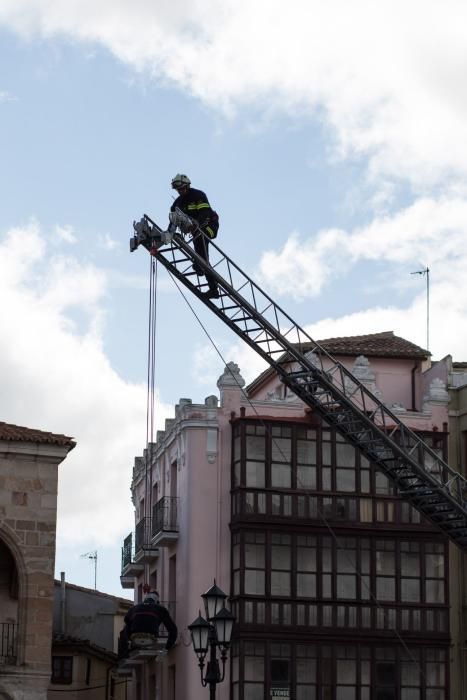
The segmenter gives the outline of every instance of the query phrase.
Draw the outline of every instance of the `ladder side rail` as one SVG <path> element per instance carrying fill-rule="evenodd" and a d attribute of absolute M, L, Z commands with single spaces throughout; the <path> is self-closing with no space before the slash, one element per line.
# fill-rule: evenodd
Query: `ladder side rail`
<path fill-rule="evenodd" d="M 461 503 L 465 501 L 467 482 L 463 476 L 449 465 L 416 433 L 407 426 L 396 416 L 372 395 L 366 387 L 360 385 L 357 390 L 362 392 L 361 406 L 344 394 L 339 395 L 339 390 L 333 393 L 333 399 L 350 409 L 356 409 L 360 414 L 360 418 L 369 429 L 375 426 L 380 429 L 379 436 L 390 449 L 396 448 L 399 455 L 409 459 L 412 465 L 417 465 L 417 473 L 423 473 L 433 483 L 440 484 L 448 488 L 451 493 L 456 492 Z M 378 401 L 377 409 L 381 414 L 382 418 L 379 423 L 369 416 L 365 402 L 365 397 Z M 312 394 L 310 398 L 316 409 L 322 403 Z M 389 416 L 397 429 L 392 428 L 390 436 L 387 431 L 390 425 L 386 420 Z M 427 469 L 426 462 L 431 460 L 431 468 L 436 467 L 436 475 Z M 294 377 L 289 375 L 291 382 L 294 386 L 289 387 L 297 394 L 297 386 L 294 382 Z M 413 459 L 411 454 L 416 454 L 417 460 Z M 349 372 L 341 366 L 344 372 Z M 399 437 L 399 442 L 394 438 Z M 306 400 L 309 406 L 310 400 Z"/>
<path fill-rule="evenodd" d="M 341 377 L 339 385 L 344 395 L 348 396 L 350 382 L 355 386 L 356 391 L 352 392 L 351 401 L 365 412 L 370 403 L 374 404 L 374 414 L 378 413 L 380 417 L 379 424 L 386 427 L 392 422 L 396 428 L 395 433 L 400 435 L 400 443 L 408 453 L 421 448 L 423 460 L 423 464 L 431 459 L 432 465 L 437 465 L 439 473 L 445 472 L 448 477 L 458 484 L 464 483 L 467 489 L 467 482 L 465 478 L 444 461 L 434 449 L 427 445 L 425 441 L 407 425 L 375 396 L 371 393 L 369 389 L 356 379 L 349 370 L 339 363 L 337 363 Z M 386 438 L 391 439 L 388 434 Z"/>
<path fill-rule="evenodd" d="M 421 466 L 415 459 L 409 456 L 395 443 L 389 447 L 393 455 L 388 460 L 383 459 L 381 453 L 370 445 L 383 446 L 387 444 L 386 436 L 377 425 L 373 423 L 363 414 L 361 415 L 362 423 L 362 431 L 366 429 L 379 441 L 371 440 L 363 440 L 345 429 L 332 412 L 327 411 L 320 403 L 314 406 L 317 411 L 327 422 L 332 424 L 341 435 L 358 449 L 372 462 L 376 463 L 378 467 L 395 486 L 402 497 L 410 502 L 416 509 L 421 510 L 419 503 L 420 496 L 406 494 L 401 487 L 400 483 L 388 467 L 387 461 L 399 463 L 398 469 L 404 468 L 410 470 L 405 479 L 421 481 L 424 486 L 428 483 L 435 493 L 442 493 L 443 500 L 449 502 L 451 509 L 461 514 L 467 529 L 467 513 L 462 498 L 456 498 L 448 487 L 437 480 L 425 470 Z M 308 405 L 314 402 L 307 393 L 305 387 L 297 386 L 293 381 L 286 384 Z M 429 517 L 425 514 L 422 509 L 422 515 Z M 437 522 L 437 526 L 443 526 Z"/>
<path fill-rule="evenodd" d="M 251 290 L 254 303 L 253 305 L 244 298 L 239 295 L 240 299 L 248 304 L 262 315 L 266 312 L 260 309 L 259 301 L 255 300 L 257 296 L 266 300 L 276 319 L 276 326 L 269 322 L 270 327 L 282 335 L 278 314 L 288 321 L 297 334 L 297 341 L 301 344 L 311 344 L 314 348 L 319 350 L 321 356 L 326 356 L 335 362 L 330 354 L 312 338 L 265 292 L 230 258 L 201 230 L 198 235 L 202 235 L 209 244 L 210 249 L 214 248 L 225 263 L 230 276 L 230 286 L 232 290 L 236 291 L 232 275 L 232 268 L 247 283 Z M 218 263 L 211 265 L 198 255 L 181 234 L 175 234 L 172 243 L 172 247 L 177 247 L 184 251 L 194 262 L 199 263 L 203 270 L 207 271 L 222 285 L 227 281 L 215 270 Z M 156 229 L 159 234 L 163 233 L 162 229 L 145 213 L 144 218 Z M 157 252 L 163 252 L 168 249 L 162 247 Z M 304 341 L 299 337 L 303 335 Z M 290 348 L 294 349 L 292 344 Z M 151 248 L 146 246 L 148 250 Z"/>
<path fill-rule="evenodd" d="M 326 384 L 326 388 L 332 395 L 333 400 L 339 403 L 342 399 L 336 388 L 334 382 L 329 382 L 327 378 L 329 372 L 336 368 L 340 376 L 340 388 L 347 399 L 349 391 L 346 386 L 352 387 L 352 397 L 347 406 L 362 411 L 366 425 L 370 427 L 376 424 L 375 420 L 368 419 L 366 412 L 370 405 L 375 405 L 381 417 L 380 422 L 384 429 L 388 418 L 406 435 L 410 434 L 411 439 L 415 446 L 421 446 L 423 451 L 431 456 L 432 460 L 441 465 L 440 475 L 446 470 L 450 478 L 447 480 L 451 488 L 460 483 L 461 476 L 451 468 L 415 433 L 406 427 L 404 423 L 383 404 L 340 363 L 335 360 L 329 353 L 325 353 L 327 357 L 332 363 L 331 368 L 327 368 L 325 375 L 305 355 L 298 353 L 296 349 L 290 342 L 262 317 L 261 313 L 231 287 L 228 291 L 228 296 L 237 303 L 239 311 L 246 312 L 260 325 L 280 344 L 283 351 L 295 355 L 295 361 L 304 369 L 316 375 L 319 371 L 319 381 L 321 385 Z M 238 320 L 243 321 L 242 317 L 230 324 L 231 319 L 220 313 L 218 307 L 204 299 L 202 295 L 198 295 L 221 319 L 229 321 L 229 326 L 270 364 L 281 374 L 284 374 L 277 360 L 271 356 L 271 348 L 265 351 L 258 343 L 258 338 L 250 338 L 247 329 L 237 327 Z M 426 477 L 434 485 L 445 484 L 442 479 L 437 480 L 429 471 L 422 470 Z M 387 444 L 394 442 L 384 431 L 379 437 Z M 306 403 L 316 408 L 321 403 L 309 397 Z M 422 473 L 420 465 L 413 460 L 409 460 L 419 475 Z M 396 450 L 401 458 L 406 453 L 399 445 Z M 183 240 L 176 243 L 184 243 L 183 248 L 193 249 Z M 310 342 L 314 342 L 303 329 L 300 329 Z M 183 274 L 178 277 L 184 283 L 188 282 Z M 356 393 L 361 395 L 357 402 L 354 397 Z M 195 286 L 189 283 L 190 289 L 197 290 Z M 460 497 L 462 493 L 461 488 L 456 488 Z M 225 286 L 225 281 L 220 278 L 221 282 Z M 317 351 L 314 347 L 313 354 Z"/>
<path fill-rule="evenodd" d="M 188 287 L 238 334 L 272 366 L 278 371 L 278 361 L 271 356 L 270 341 L 274 341 L 297 362 L 318 378 L 319 383 L 334 395 L 334 399 L 339 402 L 341 398 L 323 370 L 318 369 L 306 356 L 281 334 L 281 330 L 266 320 L 256 306 L 251 304 L 230 285 L 226 286 L 226 281 L 201 258 L 195 252 L 181 236 L 175 236 L 173 241 L 176 245 L 168 249 L 174 251 L 174 247 L 181 248 L 188 258 L 199 260 L 203 265 L 217 280 L 228 296 L 237 303 L 239 309 L 246 310 L 264 330 L 270 336 L 267 338 L 268 352 L 258 347 L 259 338 L 251 339 L 246 331 L 236 326 L 216 305 L 204 298 L 199 289 L 185 278 L 184 274 L 168 261 L 167 267 L 173 272 L 177 269 L 177 278 Z M 346 378 L 350 386 L 355 386 L 360 396 L 361 405 L 365 407 L 365 399 L 371 404 L 377 405 L 383 418 L 391 418 L 395 425 L 403 427 L 406 435 L 410 435 L 410 439 L 421 447 L 424 464 L 427 454 L 439 467 L 439 475 L 445 472 L 450 476 L 449 483 L 455 485 L 461 499 L 463 500 L 462 483 L 466 489 L 467 482 L 447 464 L 394 414 L 340 363 L 336 360 L 301 328 L 229 258 L 211 240 L 210 245 L 215 247 L 228 266 L 230 276 L 232 280 L 231 265 L 239 273 L 251 289 L 267 299 L 274 312 L 277 326 L 280 326 L 278 312 L 288 319 L 297 334 L 306 339 L 305 343 L 312 346 L 314 356 L 323 368 L 323 358 L 327 358 L 333 367 L 339 367 L 341 392 L 347 399 Z M 384 432 L 384 442 L 390 446 L 394 441 Z M 161 247 L 156 254 L 160 260 L 164 260 L 162 253 L 168 250 Z M 425 469 L 423 473 L 428 480 L 432 481 L 434 477 Z M 316 408 L 319 402 L 313 399 L 311 404 Z M 354 409 L 358 407 L 355 400 L 350 402 Z M 444 482 L 436 480 L 437 485 Z M 256 304 L 256 295 L 252 295 Z M 370 420 L 371 426 L 376 424 Z"/>
<path fill-rule="evenodd" d="M 203 292 L 195 285 L 188 280 L 185 275 L 160 253 L 165 251 L 158 250 L 154 255 L 174 277 L 183 284 L 202 301 L 240 337 L 245 342 L 262 357 L 269 364 L 276 367 L 276 362 L 266 350 L 262 348 L 258 341 L 253 339 L 250 335 L 234 322 L 225 314 L 210 300 L 206 299 Z M 240 323 L 243 319 L 239 318 L 236 322 Z"/>
<path fill-rule="evenodd" d="M 172 274 L 176 272 L 177 278 L 207 304 L 213 311 L 219 311 L 218 307 L 203 296 L 198 287 L 188 280 L 182 272 L 169 260 L 163 255 L 172 252 L 177 248 L 182 250 L 193 260 L 209 272 L 222 288 L 230 299 L 236 302 L 239 311 L 247 311 L 252 318 L 261 326 L 263 333 L 267 333 L 270 340 L 276 342 L 283 351 L 288 353 L 298 362 L 303 362 L 303 356 L 293 343 L 285 339 L 278 328 L 264 318 L 261 312 L 247 300 L 217 272 L 199 256 L 187 242 L 180 237 L 175 236 L 170 247 L 161 247 L 154 254 Z M 266 296 L 245 274 L 247 284 L 253 286 L 260 293 Z M 284 313 L 273 301 L 268 298 L 272 308 Z M 242 271 L 224 255 L 226 263 L 234 265 L 237 270 Z M 231 321 L 236 321 L 222 313 L 219 317 Z M 307 342 L 315 342 L 300 329 L 303 335 L 307 336 Z M 309 368 L 316 372 L 316 368 L 310 363 Z M 261 338 L 257 337 L 254 341 L 255 344 Z M 146 245 L 147 249 L 150 250 L 150 246 Z M 286 317 L 293 323 L 291 318 Z M 295 328 L 300 328 L 294 324 Z M 251 346 L 256 348 L 256 344 Z M 241 316 L 238 320 L 242 320 Z"/>
<path fill-rule="evenodd" d="M 359 433 L 369 430 L 375 444 L 388 447 L 393 454 L 410 465 L 414 472 L 422 476 L 435 487 L 442 485 L 433 475 L 423 469 L 419 462 L 413 458 L 394 440 L 388 441 L 388 437 L 382 428 L 375 423 L 364 413 L 357 408 L 360 425 Z M 363 440 L 358 438 L 339 421 L 337 415 L 327 410 L 320 402 L 315 400 L 314 395 L 307 390 L 307 385 L 299 383 L 289 378 L 282 379 L 290 388 L 296 394 L 307 404 L 315 408 L 328 422 L 332 422 L 340 434 L 358 444 L 365 444 Z M 366 447 L 365 450 L 373 461 L 381 462 L 381 457 L 378 451 Z M 342 399 L 339 404 L 355 415 L 355 406 L 347 399 Z"/>

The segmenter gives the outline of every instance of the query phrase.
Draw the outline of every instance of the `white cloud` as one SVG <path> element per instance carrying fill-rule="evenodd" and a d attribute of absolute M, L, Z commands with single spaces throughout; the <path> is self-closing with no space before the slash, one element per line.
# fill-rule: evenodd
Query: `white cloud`
<path fill-rule="evenodd" d="M 116 240 L 114 239 L 107 233 L 103 234 L 99 234 L 98 239 L 99 248 L 100 247 L 108 251 L 115 250 L 121 244 Z"/>
<path fill-rule="evenodd" d="M 128 492 L 134 455 L 141 453 L 145 443 L 146 388 L 124 381 L 112 368 L 102 348 L 101 327 L 107 283 L 107 274 L 93 266 L 80 264 L 75 258 L 51 255 L 38 224 L 33 221 L 28 227 L 9 231 L 0 241 L 0 294 L 2 301 L 0 313 L 0 413 L 4 421 L 70 435 L 77 439 L 77 446 L 59 468 L 59 536 L 61 541 L 72 545 L 81 542 L 100 544 L 112 541 L 131 528 L 132 516 Z M 173 414 L 172 407 L 158 405 L 158 426 L 162 427 L 165 417 Z M 84 330 L 77 331 L 70 315 L 74 309 L 84 318 Z"/>
<path fill-rule="evenodd" d="M 392 216 L 377 217 L 368 225 L 349 232 L 342 230 L 323 230 L 306 239 L 295 233 L 290 235 L 280 252 L 269 251 L 262 255 L 259 265 L 259 275 L 268 288 L 280 294 L 290 294 L 299 299 L 316 296 L 345 270 L 361 261 L 384 261 L 398 265 L 415 262 L 433 267 L 437 283 L 452 284 L 453 294 L 458 287 L 458 281 L 453 281 L 452 272 L 454 266 L 460 267 L 459 274 L 465 277 L 467 272 L 467 252 L 465 248 L 467 225 L 467 199 L 447 196 L 438 199 L 423 198 Z"/>
<path fill-rule="evenodd" d="M 78 241 L 74 234 L 72 226 L 68 225 L 63 226 L 57 225 L 55 228 L 55 233 L 57 237 L 65 242 L 70 244 L 74 244 Z"/>
<path fill-rule="evenodd" d="M 17 101 L 18 98 L 13 95 L 9 92 L 0 90 L 0 103 L 4 103 L 8 102 Z"/>
<path fill-rule="evenodd" d="M 252 349 L 244 342 L 231 343 L 214 339 L 216 349 L 209 342 L 204 345 L 199 344 L 195 349 L 194 354 L 193 375 L 198 384 L 209 387 L 210 392 L 216 391 L 217 381 L 224 371 L 225 365 L 232 360 L 239 366 L 241 374 L 247 385 L 267 367 L 267 363 Z"/>
<path fill-rule="evenodd" d="M 467 98 L 463 86 L 467 53 L 465 37 L 467 5 L 460 0 L 449 0 L 441 4 L 435 0 L 392 1 L 348 0 L 296 0 L 285 8 L 281 0 L 226 0 L 221 4 L 212 0 L 181 0 L 177 2 L 143 0 L 136 5 L 129 0 L 59 0 L 42 4 L 35 0 L 3 0 L 0 9 L 0 23 L 26 35 L 67 36 L 86 42 L 86 52 L 92 42 L 103 45 L 131 67 L 159 79 L 172 81 L 216 109 L 231 110 L 248 103 L 291 114 L 310 112 L 334 129 L 337 156 L 366 156 L 371 177 L 409 181 L 421 188 L 436 183 L 444 185 L 452 179 L 467 173 Z"/>

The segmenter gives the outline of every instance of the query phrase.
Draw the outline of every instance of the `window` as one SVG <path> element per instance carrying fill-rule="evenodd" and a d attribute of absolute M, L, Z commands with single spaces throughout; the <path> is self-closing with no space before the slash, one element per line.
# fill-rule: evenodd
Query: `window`
<path fill-rule="evenodd" d="M 350 646 L 336 648 L 336 700 L 356 700 L 357 672 L 357 648 Z"/>
<path fill-rule="evenodd" d="M 264 645 L 260 643 L 245 643 L 244 670 L 244 682 L 243 686 L 244 700 L 263 700 L 264 694 L 263 690 L 264 684 Z"/>
<path fill-rule="evenodd" d="M 420 602 L 421 598 L 420 583 L 420 547 L 419 543 L 413 542 L 402 542 L 400 555 L 401 565 L 401 602 Z"/>
<path fill-rule="evenodd" d="M 312 624 L 309 618 L 311 601 L 315 601 L 315 626 L 387 630 L 397 629 L 403 632 L 447 633 L 448 629 L 448 607 L 446 603 L 446 567 L 445 544 L 419 541 L 384 539 L 379 536 L 369 537 L 314 535 L 251 530 L 232 534 L 232 571 L 234 596 L 260 596 L 273 599 L 266 607 L 265 623 L 307 626 Z M 239 622 L 259 623 L 259 619 L 255 618 L 257 607 L 251 609 L 248 621 L 242 618 L 248 608 L 244 607 Z M 316 619 L 316 600 L 321 601 Z"/>
<path fill-rule="evenodd" d="M 236 596 L 240 595 L 241 592 L 240 587 L 240 560 L 241 552 L 240 535 L 237 533 L 235 533 L 232 538 L 232 561 L 233 583 L 233 595 Z"/>
<path fill-rule="evenodd" d="M 314 440 L 297 439 L 297 472 L 296 477 L 297 485 L 297 489 L 316 489 L 316 431 L 305 431 L 314 436 Z M 297 434 L 300 436 L 300 432 Z"/>
<path fill-rule="evenodd" d="M 441 544 L 427 543 L 425 547 L 425 601 L 428 603 L 445 603 L 445 581 L 444 574 L 445 570 L 444 555 L 444 546 Z"/>
<path fill-rule="evenodd" d="M 278 694 L 280 690 L 289 692 L 290 697 L 291 672 L 291 644 L 286 644 L 272 643 L 270 646 L 270 668 L 271 690 L 270 696 L 275 698 L 274 688 Z"/>
<path fill-rule="evenodd" d="M 337 554 L 336 597 L 342 599 L 348 598 L 355 599 L 357 595 L 357 558 L 356 539 L 348 537 L 346 538 L 338 538 L 336 556 Z"/>
<path fill-rule="evenodd" d="M 397 667 L 395 659 L 395 650 L 388 648 L 377 648 L 376 653 L 375 674 L 376 700 L 396 700 L 397 686 Z"/>
<path fill-rule="evenodd" d="M 251 595 L 265 595 L 265 537 L 264 533 L 245 533 L 245 545 L 244 543 L 245 565 L 244 592 Z"/>
<path fill-rule="evenodd" d="M 345 442 L 341 435 L 336 435 L 336 491 L 342 491 L 355 492 L 356 482 L 355 460 L 356 458 L 355 448 L 351 445 Z"/>
<path fill-rule="evenodd" d="M 394 492 L 393 488 L 391 484 L 385 475 L 379 470 L 375 469 L 375 494 L 384 494 L 389 495 Z"/>
<path fill-rule="evenodd" d="M 52 656 L 52 673 L 51 682 L 57 684 L 71 684 L 73 679 L 73 656 Z"/>
<path fill-rule="evenodd" d="M 253 488 L 264 488 L 265 484 L 265 464 L 260 462 L 248 461 L 246 463 L 246 486 Z"/>
<path fill-rule="evenodd" d="M 333 548 L 331 537 L 321 537 L 321 567 L 322 573 L 321 580 L 322 594 L 323 598 L 332 598 L 332 573 L 334 569 L 332 562 Z"/>
<path fill-rule="evenodd" d="M 312 644 L 267 642 L 263 643 L 242 641 L 232 645 L 232 700 L 263 700 L 267 698 L 293 698 L 297 700 L 380 700 L 448 700 L 447 687 L 446 649 L 414 646 L 405 649 L 396 644 L 372 646 L 356 643 Z"/>
<path fill-rule="evenodd" d="M 362 455 L 360 455 L 360 491 L 363 493 L 370 493 L 370 464 L 368 460 Z"/>
<path fill-rule="evenodd" d="M 291 461 L 292 439 L 286 435 L 291 433 L 291 428 L 274 428 L 273 426 L 272 431 L 271 442 L 271 486 L 278 488 L 291 488 L 292 484 L 292 468 Z"/>
<path fill-rule="evenodd" d="M 316 537 L 308 536 L 298 536 L 297 541 L 297 597 L 316 597 L 316 582 L 317 560 L 317 544 Z"/>
<path fill-rule="evenodd" d="M 265 486 L 265 471 L 266 449 L 266 432 L 264 426 L 250 425 L 246 425 L 246 432 L 245 440 L 246 448 L 246 467 L 245 484 L 250 487 L 261 488 Z"/>
<path fill-rule="evenodd" d="M 395 542 L 387 540 L 378 540 L 376 543 L 376 598 L 380 601 L 394 601 L 396 597 Z"/>
<path fill-rule="evenodd" d="M 261 460 L 265 458 L 265 435 L 250 435 L 247 429 L 246 444 L 246 450 L 247 458 L 252 459 L 257 459 Z"/>
<path fill-rule="evenodd" d="M 402 656 L 401 665 L 401 700 L 420 700 L 421 696 L 421 672 L 422 670 L 420 652 L 414 648 L 409 655 L 406 651 Z"/>
<path fill-rule="evenodd" d="M 271 558 L 271 596 L 290 596 L 291 592 L 291 537 L 288 535 L 272 535 Z"/>
<path fill-rule="evenodd" d="M 316 647 L 312 645 L 306 646 L 298 645 L 296 651 L 296 681 L 297 685 L 296 692 L 296 696 L 297 700 L 314 700 L 317 696 L 317 689 L 316 685 L 317 679 L 317 660 L 316 662 L 317 651 Z"/>

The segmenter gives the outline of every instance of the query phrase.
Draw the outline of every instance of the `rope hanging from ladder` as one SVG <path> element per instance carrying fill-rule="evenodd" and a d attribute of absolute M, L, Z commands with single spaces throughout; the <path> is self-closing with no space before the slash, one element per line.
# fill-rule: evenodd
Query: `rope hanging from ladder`
<path fill-rule="evenodd" d="M 145 470 L 145 510 L 143 517 L 150 517 L 152 504 L 151 499 L 152 492 L 151 485 L 151 477 L 152 455 L 154 440 L 155 412 L 155 352 L 157 320 L 157 306 L 156 302 L 157 296 L 157 260 L 151 256 L 150 259 L 149 282 L 148 319 L 147 367 L 147 388 L 146 411 L 146 447 Z"/>

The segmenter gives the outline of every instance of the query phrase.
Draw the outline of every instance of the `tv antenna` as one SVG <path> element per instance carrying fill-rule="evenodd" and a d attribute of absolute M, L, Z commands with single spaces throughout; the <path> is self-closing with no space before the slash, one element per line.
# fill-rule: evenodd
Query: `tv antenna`
<path fill-rule="evenodd" d="M 81 558 L 86 558 L 94 561 L 94 589 L 97 590 L 97 561 L 98 555 L 97 550 L 95 550 L 83 554 L 82 553 Z"/>
<path fill-rule="evenodd" d="M 427 268 L 417 271 L 409 273 L 413 275 L 419 274 L 426 277 L 426 349 L 429 350 L 429 275 L 430 271 L 428 267 Z"/>

